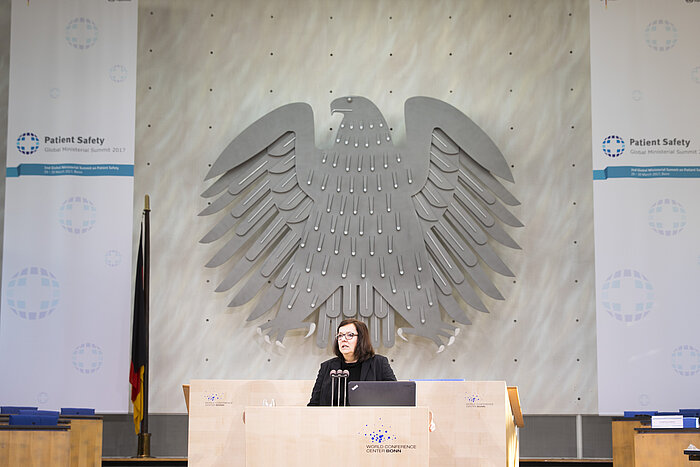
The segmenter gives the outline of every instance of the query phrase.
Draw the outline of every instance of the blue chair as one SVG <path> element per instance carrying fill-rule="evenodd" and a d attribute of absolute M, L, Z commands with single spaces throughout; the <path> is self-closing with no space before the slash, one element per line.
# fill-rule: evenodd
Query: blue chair
<path fill-rule="evenodd" d="M 74 415 L 83 416 L 95 416 L 95 408 L 61 408 L 60 415 L 63 416 L 76 416 Z"/>
<path fill-rule="evenodd" d="M 38 408 L 39 407 L 21 406 L 0 406 L 0 414 L 6 415 L 13 414 L 19 414 L 21 409 L 22 410 L 37 410 Z"/>
<path fill-rule="evenodd" d="M 50 416 L 54 416 L 58 417 L 59 416 L 59 412 L 57 411 L 41 410 L 33 409 L 35 410 L 21 410 L 19 411 L 19 415 L 33 415 Z"/>
<path fill-rule="evenodd" d="M 58 415 L 47 415 L 25 414 L 9 414 L 9 426 L 56 426 L 58 422 Z"/>

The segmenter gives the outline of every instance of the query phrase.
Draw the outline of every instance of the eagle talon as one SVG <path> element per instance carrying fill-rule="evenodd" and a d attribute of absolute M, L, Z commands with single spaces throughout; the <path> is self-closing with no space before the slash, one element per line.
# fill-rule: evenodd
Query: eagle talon
<path fill-rule="evenodd" d="M 309 337 L 314 333 L 316 328 L 316 324 L 312 322 L 313 323 L 310 323 L 309 329 L 307 333 L 304 337 L 305 339 Z"/>
<path fill-rule="evenodd" d="M 404 333 L 403 328 L 398 328 L 397 331 L 398 336 L 405 341 L 408 342 L 408 340 L 404 335 Z"/>
<path fill-rule="evenodd" d="M 438 348 L 437 353 L 442 353 L 445 349 L 445 345 L 442 340 L 442 336 L 448 337 L 449 336 L 447 345 L 452 345 L 455 340 L 454 336 L 449 334 L 443 329 L 433 330 L 435 329 L 411 328 L 398 328 L 397 333 L 403 340 L 408 341 L 404 334 L 411 334 L 430 339 L 436 344 Z"/>

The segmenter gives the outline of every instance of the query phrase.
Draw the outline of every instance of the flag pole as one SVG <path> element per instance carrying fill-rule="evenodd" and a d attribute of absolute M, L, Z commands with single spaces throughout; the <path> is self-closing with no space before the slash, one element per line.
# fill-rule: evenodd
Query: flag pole
<path fill-rule="evenodd" d="M 144 200 L 144 208 L 143 212 L 144 222 L 144 242 L 143 275 L 144 305 L 145 337 L 145 359 L 143 383 L 143 418 L 141 422 L 141 429 L 138 435 L 138 446 L 137 457 L 151 457 L 150 448 L 151 435 L 148 431 L 148 416 L 149 412 L 148 407 L 149 369 L 149 328 L 150 318 L 149 314 L 150 302 L 149 296 L 150 274 L 150 196 L 146 194 Z"/>

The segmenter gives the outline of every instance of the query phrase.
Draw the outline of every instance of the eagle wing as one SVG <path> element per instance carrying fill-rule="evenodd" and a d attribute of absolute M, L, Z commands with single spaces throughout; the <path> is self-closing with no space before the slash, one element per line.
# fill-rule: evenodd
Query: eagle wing
<path fill-rule="evenodd" d="M 239 291 L 228 306 L 238 306 L 250 302 L 262 289 L 267 290 L 247 319 L 255 319 L 271 309 L 283 294 L 291 267 L 293 254 L 299 243 L 304 224 L 315 202 L 302 188 L 297 177 L 297 165 L 299 160 L 314 161 L 317 153 L 314 143 L 313 111 L 306 103 L 292 103 L 272 111 L 253 123 L 229 144 L 215 162 L 205 179 L 219 178 L 201 195 L 206 198 L 217 197 L 199 216 L 210 215 L 229 208 L 229 212 L 201 239 L 200 243 L 209 243 L 220 239 L 233 230 L 233 234 L 208 263 L 207 267 L 217 267 L 234 258 L 233 266 L 215 291 L 227 291 L 240 282 Z"/>
<path fill-rule="evenodd" d="M 463 324 L 471 323 L 455 298 L 455 294 L 473 308 L 483 312 L 488 312 L 476 289 L 495 299 L 504 299 L 490 278 L 488 269 L 505 276 L 515 276 L 491 246 L 496 242 L 514 249 L 520 248 L 500 224 L 518 227 L 523 225 L 505 206 L 519 206 L 518 200 L 495 177 L 513 182 L 513 176 L 503 155 L 486 133 L 464 114 L 447 103 L 429 97 L 415 97 L 406 101 L 405 112 L 408 151 L 417 151 L 420 156 L 413 159 L 428 160 L 415 174 L 418 188 L 412 198 L 414 208 L 420 220 L 429 265 L 436 288 L 439 304 L 452 319 Z M 414 328 L 399 329 L 398 334 L 410 333 L 423 335 L 424 331 Z"/>

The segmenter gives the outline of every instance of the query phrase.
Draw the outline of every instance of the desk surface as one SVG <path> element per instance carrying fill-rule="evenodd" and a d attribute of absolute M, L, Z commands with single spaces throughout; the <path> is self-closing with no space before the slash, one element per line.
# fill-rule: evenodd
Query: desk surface
<path fill-rule="evenodd" d="M 668 433 L 666 434 L 675 433 L 700 433 L 700 429 L 696 428 L 657 428 L 643 427 L 639 427 L 634 430 L 639 433 L 652 433 L 659 434 Z"/>
<path fill-rule="evenodd" d="M 49 426 L 45 425 L 0 425 L 0 430 L 3 431 L 66 431 L 70 429 L 70 425 L 53 425 Z"/>

